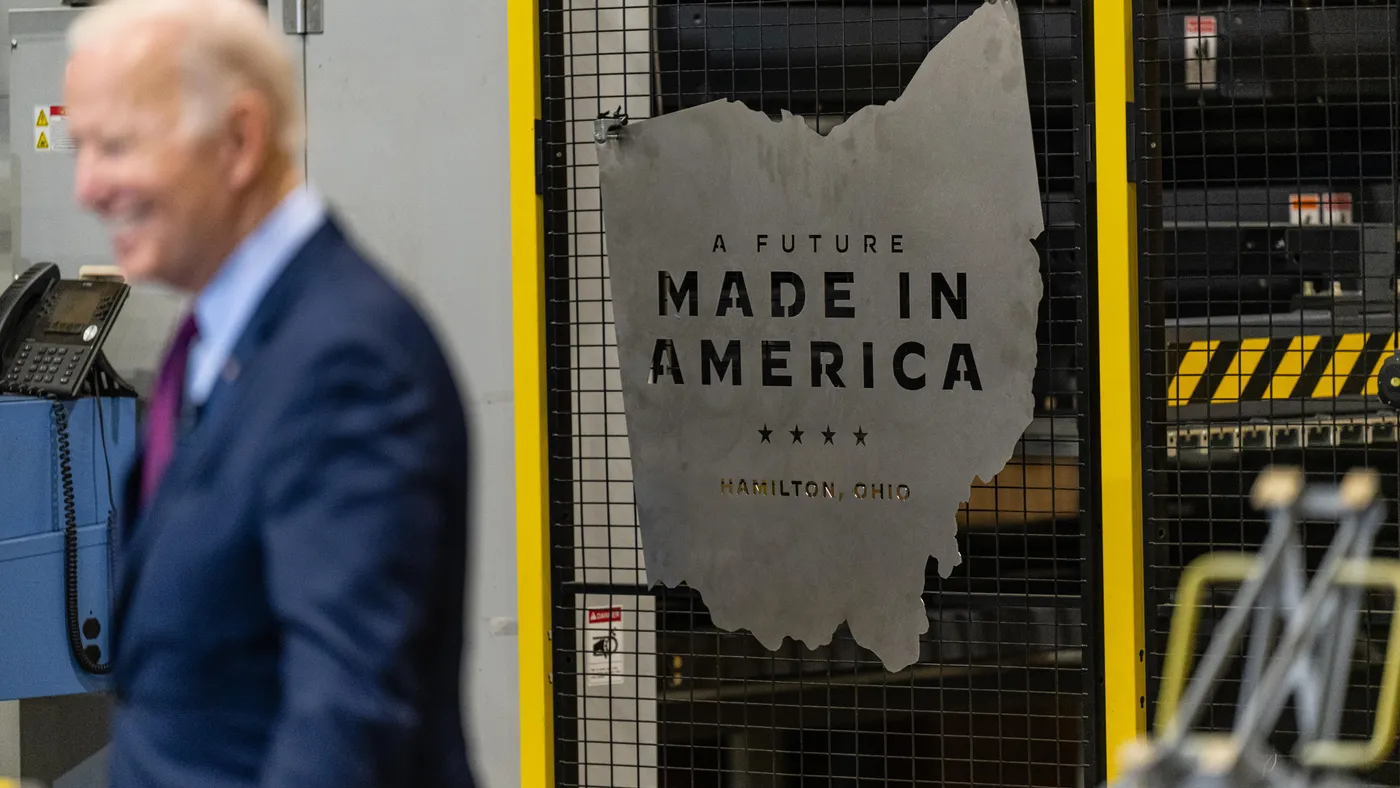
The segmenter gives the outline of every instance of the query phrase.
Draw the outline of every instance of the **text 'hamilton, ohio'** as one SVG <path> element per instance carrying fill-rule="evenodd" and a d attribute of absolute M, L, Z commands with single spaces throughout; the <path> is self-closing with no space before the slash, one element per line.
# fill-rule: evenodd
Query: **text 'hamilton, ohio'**
<path fill-rule="evenodd" d="M 848 489 L 834 482 L 823 482 L 796 480 L 768 479 L 721 478 L 719 482 L 720 495 L 727 496 L 785 497 L 841 501 L 846 500 Z M 860 482 L 850 486 L 849 490 L 852 500 L 881 502 L 886 501 L 904 502 L 910 500 L 911 490 L 907 484 L 895 484 L 876 482 Z"/>

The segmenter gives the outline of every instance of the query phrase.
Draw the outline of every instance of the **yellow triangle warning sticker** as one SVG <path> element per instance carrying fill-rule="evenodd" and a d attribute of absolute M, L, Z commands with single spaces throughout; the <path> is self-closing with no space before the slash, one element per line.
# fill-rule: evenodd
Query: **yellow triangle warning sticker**
<path fill-rule="evenodd" d="M 36 150 L 46 150 L 51 149 L 45 133 L 41 131 L 36 146 Z"/>
<path fill-rule="evenodd" d="M 49 123 L 46 112 L 42 109 L 40 109 L 36 123 L 36 127 L 47 127 Z"/>

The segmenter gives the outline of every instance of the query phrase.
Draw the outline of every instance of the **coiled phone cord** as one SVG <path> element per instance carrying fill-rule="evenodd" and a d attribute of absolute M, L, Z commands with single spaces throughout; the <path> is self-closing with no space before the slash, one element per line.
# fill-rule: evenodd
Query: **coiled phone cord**
<path fill-rule="evenodd" d="M 58 454 L 64 513 L 64 570 L 65 622 L 70 652 L 77 663 L 86 672 L 97 675 L 106 675 L 112 671 L 112 662 L 99 663 L 100 651 L 97 645 L 89 647 L 99 655 L 95 659 L 83 645 L 80 624 L 78 581 L 78 530 L 68 415 L 63 403 L 55 398 L 50 397 L 56 429 Z M 109 540 L 111 534 L 115 510 L 109 506 L 108 519 Z"/>

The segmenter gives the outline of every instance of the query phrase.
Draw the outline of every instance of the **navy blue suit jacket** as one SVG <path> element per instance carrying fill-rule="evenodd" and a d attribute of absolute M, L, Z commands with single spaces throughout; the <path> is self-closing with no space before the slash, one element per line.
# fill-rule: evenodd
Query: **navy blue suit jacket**
<path fill-rule="evenodd" d="M 120 533 L 113 658 L 116 695 L 110 763 L 112 788 L 363 788 L 472 786 L 461 720 L 461 665 L 466 547 L 468 448 L 463 404 L 438 345 L 420 315 L 354 247 L 331 218 L 309 240 L 266 293 L 209 399 L 178 445 L 160 489 L 145 510 L 138 509 L 139 457 L 127 481 Z"/>

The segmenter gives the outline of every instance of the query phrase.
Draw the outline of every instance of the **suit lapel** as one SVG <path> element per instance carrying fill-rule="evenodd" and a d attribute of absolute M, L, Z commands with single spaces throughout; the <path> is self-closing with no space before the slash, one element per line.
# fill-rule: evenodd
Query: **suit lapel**
<path fill-rule="evenodd" d="M 337 245 L 344 242 L 344 237 L 334 217 L 328 213 L 326 221 L 304 244 L 264 295 L 230 356 L 228 364 L 210 393 L 197 424 L 177 445 L 163 480 L 147 507 L 141 507 L 139 499 L 142 447 L 128 476 L 125 492 L 127 512 L 122 518 L 122 572 L 113 609 L 117 621 L 125 614 L 133 588 L 151 544 L 160 531 L 158 516 L 173 491 L 186 486 L 186 477 L 196 473 L 214 447 L 223 443 L 216 437 L 226 430 L 237 404 L 239 370 L 248 368 L 310 281 L 310 274 Z"/>
<path fill-rule="evenodd" d="M 344 238 L 333 218 L 328 215 L 327 219 L 303 246 L 264 296 L 231 353 L 204 406 L 204 411 L 187 444 L 181 447 L 186 451 L 170 486 L 178 488 L 182 479 L 191 474 L 197 474 L 214 448 L 224 443 L 219 438 L 236 420 L 232 417 L 238 410 L 240 394 L 246 396 L 247 389 L 238 385 L 245 372 L 252 369 L 257 358 L 284 318 L 294 311 L 297 302 L 310 284 L 312 271 L 325 265 L 327 255 Z"/>

